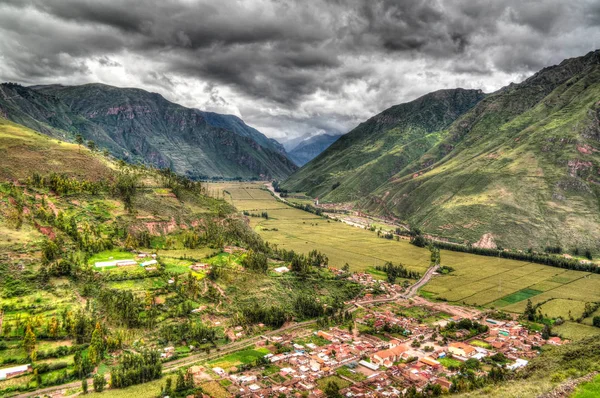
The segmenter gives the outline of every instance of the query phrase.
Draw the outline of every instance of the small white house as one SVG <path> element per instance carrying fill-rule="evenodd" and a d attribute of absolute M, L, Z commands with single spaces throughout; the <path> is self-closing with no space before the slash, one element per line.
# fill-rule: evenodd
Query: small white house
<path fill-rule="evenodd" d="M 279 273 L 285 273 L 290 271 L 288 267 L 283 266 L 281 267 L 280 267 L 273 269 L 274 272 Z"/>
<path fill-rule="evenodd" d="M 369 369 L 374 371 L 379 369 L 379 366 L 375 364 L 362 360 L 358 362 L 360 363 L 359 364 Z"/>
<path fill-rule="evenodd" d="M 158 264 L 158 261 L 156 260 L 151 260 L 143 262 L 141 264 L 142 267 L 145 267 Z"/>
<path fill-rule="evenodd" d="M 0 369 L 0 380 L 4 380 L 10 377 L 18 375 L 24 373 L 28 372 L 31 367 L 30 363 L 25 365 L 22 365 L 9 368 Z"/>
<path fill-rule="evenodd" d="M 528 361 L 520 358 L 519 358 L 514 362 L 516 363 L 507 366 L 507 367 L 509 370 L 513 370 L 524 367 L 528 364 Z"/>

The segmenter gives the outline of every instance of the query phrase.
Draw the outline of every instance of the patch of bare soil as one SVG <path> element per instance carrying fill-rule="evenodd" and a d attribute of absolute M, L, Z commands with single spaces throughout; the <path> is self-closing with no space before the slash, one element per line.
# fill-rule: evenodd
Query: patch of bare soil
<path fill-rule="evenodd" d="M 487 233 L 482 236 L 480 240 L 473 244 L 474 247 L 476 247 L 488 249 L 496 249 L 497 247 L 496 243 L 495 243 L 493 235 L 491 233 Z"/>

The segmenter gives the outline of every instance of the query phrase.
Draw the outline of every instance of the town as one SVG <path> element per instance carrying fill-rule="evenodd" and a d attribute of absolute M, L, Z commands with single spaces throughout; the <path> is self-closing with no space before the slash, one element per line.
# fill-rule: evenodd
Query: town
<path fill-rule="evenodd" d="M 385 300 L 395 293 L 404 291 L 403 287 L 376 280 L 365 274 L 353 274 L 349 278 L 365 285 L 383 292 L 377 296 L 369 295 L 354 303 L 354 325 L 345 329 L 336 326 L 314 330 L 308 328 L 274 336 L 263 336 L 255 347 L 265 354 L 249 365 L 229 367 L 211 366 L 212 361 L 202 366 L 192 366 L 187 370 L 196 382 L 202 383 L 215 378 L 231 395 L 247 397 L 291 396 L 306 397 L 320 397 L 331 396 L 331 389 L 346 397 L 393 397 L 402 396 L 411 390 L 415 392 L 431 391 L 436 394 L 453 391 L 453 380 L 468 368 L 478 375 L 484 375 L 494 368 L 502 372 L 518 371 L 539 354 L 540 347 L 546 344 L 561 345 L 569 342 L 558 337 L 544 336 L 542 332 L 529 330 L 512 316 L 498 313 L 503 319 L 490 318 L 490 311 L 430 302 L 420 297 L 395 300 Z"/>

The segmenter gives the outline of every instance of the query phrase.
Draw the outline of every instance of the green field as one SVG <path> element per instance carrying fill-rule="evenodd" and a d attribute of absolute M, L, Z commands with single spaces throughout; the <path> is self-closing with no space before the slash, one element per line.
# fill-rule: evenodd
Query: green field
<path fill-rule="evenodd" d="M 600 397 L 600 375 L 598 375 L 590 382 L 585 383 L 578 387 L 574 393 L 571 397 L 574 398 L 595 398 Z"/>
<path fill-rule="evenodd" d="M 526 288 L 506 296 L 492 304 L 496 307 L 504 307 L 508 305 L 514 304 L 524 300 L 530 299 L 532 297 L 538 295 L 542 293 L 542 291 L 529 288 Z"/>
<path fill-rule="evenodd" d="M 341 378 L 337 376 L 330 376 L 317 380 L 317 383 L 319 387 L 319 389 L 323 391 L 326 387 L 329 382 L 335 382 L 339 387 L 341 389 L 348 387 L 350 384 L 350 382 Z"/>
<path fill-rule="evenodd" d="M 251 363 L 256 360 L 261 358 L 265 355 L 269 353 L 269 350 L 262 348 L 257 349 L 249 349 L 236 352 L 219 358 L 212 361 L 208 362 L 208 365 L 213 368 L 215 367 L 219 367 L 226 370 L 238 365 Z"/>
<path fill-rule="evenodd" d="M 561 316 L 565 307 L 567 315 L 570 308 L 574 317 L 579 316 L 582 303 L 600 301 L 600 275 L 513 260 L 448 251 L 442 251 L 442 264 L 455 268 L 452 273 L 434 277 L 422 290 L 422 294 L 432 299 L 439 299 L 462 304 L 500 308 L 510 312 L 522 312 L 529 298 L 534 304 L 545 303 L 543 309 L 551 316 Z M 353 271 L 373 272 L 373 266 L 389 261 L 400 263 L 421 273 L 429 266 L 429 250 L 415 246 L 404 240 L 397 241 L 378 238 L 376 233 L 323 218 L 289 206 L 276 200 L 265 188 L 263 183 L 214 183 L 210 185 L 212 191 L 227 190 L 230 194 L 230 200 L 239 211 L 268 212 L 269 219 L 250 217 L 251 226 L 267 241 L 280 247 L 306 253 L 315 248 L 329 256 L 330 266 L 341 267 L 347 262 Z M 553 303 L 553 299 L 569 300 Z"/>
<path fill-rule="evenodd" d="M 445 368 L 454 367 L 459 368 L 462 363 L 462 362 L 452 358 L 443 357 L 445 358 L 438 358 L 437 361 L 441 363 Z"/>

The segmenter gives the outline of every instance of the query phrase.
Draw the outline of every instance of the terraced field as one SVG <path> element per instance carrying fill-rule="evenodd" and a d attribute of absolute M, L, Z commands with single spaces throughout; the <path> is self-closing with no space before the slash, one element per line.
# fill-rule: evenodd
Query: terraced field
<path fill-rule="evenodd" d="M 529 298 L 534 304 L 543 303 L 541 311 L 551 317 L 561 316 L 569 319 L 569 312 L 574 319 L 581 316 L 585 303 L 600 301 L 600 275 L 562 269 L 533 263 L 447 251 L 442 251 L 442 264 L 455 268 L 453 273 L 434 277 L 420 292 L 424 296 L 464 304 L 497 308 L 513 312 L 522 312 Z M 251 225 L 264 239 L 287 249 L 304 252 L 316 249 L 328 254 L 331 266 L 340 267 L 347 262 L 355 272 L 386 262 L 402 263 L 411 269 L 424 272 L 429 263 L 429 251 L 416 247 L 405 241 L 393 241 L 380 238 L 373 232 L 324 219 L 315 215 L 291 207 L 274 199 L 261 183 L 213 183 L 210 188 L 215 191 L 226 191 L 225 197 L 240 210 L 259 214 L 265 210 L 270 218 L 250 217 Z"/>

